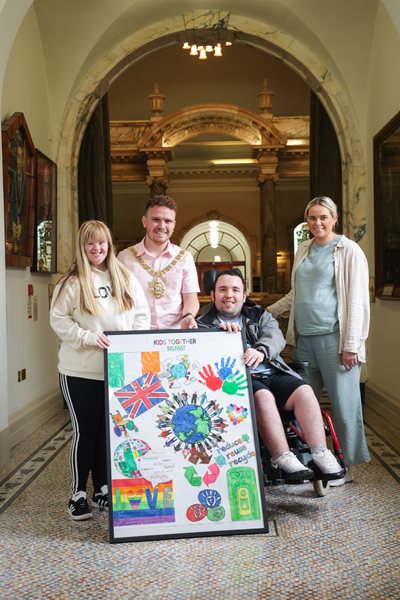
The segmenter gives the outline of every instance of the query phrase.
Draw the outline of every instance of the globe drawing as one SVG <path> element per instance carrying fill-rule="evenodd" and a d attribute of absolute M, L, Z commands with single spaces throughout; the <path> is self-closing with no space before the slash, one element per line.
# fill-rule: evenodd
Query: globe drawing
<path fill-rule="evenodd" d="M 179 440 L 189 444 L 195 444 L 207 438 L 211 430 L 212 423 L 210 418 L 205 409 L 197 405 L 189 405 L 180 406 L 176 411 L 172 419 L 172 428 L 175 435 Z"/>

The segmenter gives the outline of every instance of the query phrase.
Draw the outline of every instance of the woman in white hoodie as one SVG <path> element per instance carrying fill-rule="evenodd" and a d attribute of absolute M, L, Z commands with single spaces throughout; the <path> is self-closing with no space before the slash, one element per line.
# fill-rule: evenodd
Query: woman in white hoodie
<path fill-rule="evenodd" d="M 50 312 L 50 325 L 61 340 L 58 366 L 61 392 L 70 412 L 73 434 L 70 455 L 71 483 L 71 495 L 68 508 L 69 515 L 75 520 L 83 520 L 93 517 L 87 499 L 86 484 L 91 471 L 94 491 L 91 504 L 102 510 L 108 507 L 106 455 L 105 399 L 104 376 L 104 350 L 110 346 L 110 341 L 103 331 L 118 331 L 150 328 L 150 311 L 141 286 L 130 272 L 116 259 L 110 231 L 102 221 L 90 220 L 82 224 L 77 237 L 76 260 L 66 274 L 62 276 L 55 289 Z"/>
<path fill-rule="evenodd" d="M 338 215 L 335 203 L 329 197 L 317 197 L 310 201 L 305 210 L 305 218 L 313 238 L 302 243 L 296 254 L 292 271 L 291 292 L 267 308 L 275 318 L 290 310 L 286 342 L 295 346 L 295 360 L 310 361 L 308 381 L 319 399 L 324 385 L 326 389 L 332 406 L 336 429 L 347 466 L 370 461 L 364 431 L 360 391 L 360 363 L 365 361 L 365 347 L 369 326 L 369 280 L 367 259 L 357 243 L 335 232 Z M 340 485 L 344 479 L 330 485 Z"/>

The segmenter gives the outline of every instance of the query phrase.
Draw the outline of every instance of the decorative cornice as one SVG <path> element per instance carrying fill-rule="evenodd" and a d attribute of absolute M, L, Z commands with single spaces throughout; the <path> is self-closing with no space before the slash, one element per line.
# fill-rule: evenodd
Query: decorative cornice
<path fill-rule="evenodd" d="M 110 121 L 112 171 L 114 180 L 145 180 L 149 166 L 149 160 L 163 160 L 165 164 L 165 172 L 157 174 L 174 178 L 197 178 L 202 177 L 214 180 L 224 176 L 241 177 L 254 177 L 259 169 L 261 177 L 278 173 L 280 177 L 307 176 L 309 169 L 309 117 L 273 117 L 269 119 L 238 106 L 227 104 L 201 104 L 189 106 L 156 121 Z M 239 165 L 215 166 L 199 160 L 179 161 L 174 164 L 172 154 L 173 148 L 196 136 L 211 133 L 217 133 L 240 140 L 252 148 L 253 156 L 258 159 L 258 166 Z M 298 145 L 286 146 L 287 138 L 300 141 Z"/>

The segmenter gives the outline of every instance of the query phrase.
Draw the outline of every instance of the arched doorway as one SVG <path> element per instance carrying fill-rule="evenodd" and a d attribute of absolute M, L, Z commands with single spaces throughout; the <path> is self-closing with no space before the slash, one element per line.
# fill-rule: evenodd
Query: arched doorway
<path fill-rule="evenodd" d="M 59 242 L 59 270 L 65 269 L 70 262 L 77 223 L 76 215 L 77 201 L 77 161 L 82 135 L 93 110 L 98 101 L 121 71 L 140 58 L 143 54 L 176 42 L 176 33 L 181 30 L 181 16 L 169 19 L 169 35 L 162 36 L 165 24 L 141 29 L 111 48 L 107 56 L 103 55 L 95 64 L 82 65 L 87 75 L 80 80 L 79 87 L 73 90 L 70 103 L 61 131 L 58 161 L 59 169 L 59 195 L 62 199 L 59 208 L 60 223 Z M 343 164 L 343 217 L 344 229 L 351 237 L 357 223 L 363 221 L 366 213 L 363 182 L 365 174 L 362 152 L 350 102 L 338 79 L 331 72 L 329 77 L 323 77 L 326 69 L 320 58 L 286 32 L 266 28 L 265 22 L 255 22 L 231 14 L 231 24 L 241 31 L 241 40 L 281 59 L 301 76 L 316 93 L 326 108 L 338 137 Z M 157 29 L 160 33 L 160 38 L 154 39 L 154 33 Z"/>
<path fill-rule="evenodd" d="M 203 293 L 203 274 L 210 269 L 220 269 L 224 270 L 231 267 L 236 267 L 241 269 L 246 280 L 248 291 L 252 292 L 251 250 L 246 238 L 240 229 L 223 220 L 211 219 L 194 226 L 185 234 L 181 241 L 180 245 L 192 254 L 196 263 L 199 279 L 199 283 Z"/>

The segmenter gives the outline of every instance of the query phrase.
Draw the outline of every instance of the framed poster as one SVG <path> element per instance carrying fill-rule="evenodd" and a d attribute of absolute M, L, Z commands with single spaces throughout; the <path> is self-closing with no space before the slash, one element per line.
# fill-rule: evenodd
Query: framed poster
<path fill-rule="evenodd" d="M 56 220 L 57 202 L 57 165 L 41 152 L 36 149 L 36 200 L 35 239 L 35 255 L 32 270 L 42 273 L 56 273 L 56 253 L 57 247 L 56 230 L 57 224 Z"/>
<path fill-rule="evenodd" d="M 108 332 L 111 344 L 105 355 L 106 390 L 108 421 L 107 436 L 108 446 L 109 494 L 110 542 L 123 542 L 153 539 L 235 534 L 267 533 L 268 529 L 257 431 L 249 376 L 243 361 L 244 345 L 241 333 L 230 333 L 216 330 L 164 330 L 141 332 Z"/>
<path fill-rule="evenodd" d="M 373 137 L 374 177 L 375 240 L 375 296 L 381 300 L 400 300 L 400 111 Z"/>
<path fill-rule="evenodd" d="M 33 258 L 34 232 L 34 215 L 35 209 L 34 205 L 35 183 L 35 149 L 23 113 L 16 112 L 2 124 L 3 187 L 4 191 L 5 250 L 6 267 L 31 267 Z"/>

